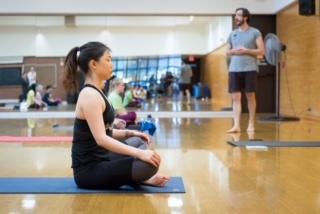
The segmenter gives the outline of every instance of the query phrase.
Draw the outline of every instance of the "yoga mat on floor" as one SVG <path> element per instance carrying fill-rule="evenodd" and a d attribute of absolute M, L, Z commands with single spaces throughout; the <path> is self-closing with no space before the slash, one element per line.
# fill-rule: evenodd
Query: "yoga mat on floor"
<path fill-rule="evenodd" d="M 320 147 L 320 141 L 226 141 L 233 146 L 243 147 L 248 146 L 257 146 L 276 147 Z"/>
<path fill-rule="evenodd" d="M 185 193 L 184 183 L 182 177 L 172 177 L 165 187 L 156 187 L 141 185 L 134 188 L 130 186 L 123 186 L 119 189 L 105 190 L 95 190 L 81 189 L 77 187 L 74 181 L 73 177 L 33 177 L 2 177 L 0 180 L 0 194 L 96 194 L 119 193 Z"/>
<path fill-rule="evenodd" d="M 72 137 L 70 136 L 29 136 L 0 136 L 0 142 L 62 142 L 60 141 L 66 142 L 70 142 L 72 141 Z"/>

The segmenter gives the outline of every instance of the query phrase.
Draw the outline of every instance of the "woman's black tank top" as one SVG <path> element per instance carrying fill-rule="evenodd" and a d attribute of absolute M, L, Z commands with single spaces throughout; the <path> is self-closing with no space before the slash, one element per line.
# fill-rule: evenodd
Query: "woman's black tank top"
<path fill-rule="evenodd" d="M 105 160 L 109 160 L 108 155 L 108 151 L 97 144 L 90 130 L 86 120 L 76 118 L 74 124 L 73 136 L 72 151 L 72 168 L 77 168 L 81 166 L 84 166 L 88 164 L 93 162 L 97 162 Z M 102 91 L 98 89 L 94 86 L 89 84 L 87 84 L 82 88 L 89 87 L 93 88 L 99 92 L 103 98 L 105 102 L 106 107 L 104 112 L 102 116 L 106 127 L 106 134 L 112 137 L 112 131 L 111 126 L 113 122 L 115 117 L 115 113 L 113 108 Z"/>

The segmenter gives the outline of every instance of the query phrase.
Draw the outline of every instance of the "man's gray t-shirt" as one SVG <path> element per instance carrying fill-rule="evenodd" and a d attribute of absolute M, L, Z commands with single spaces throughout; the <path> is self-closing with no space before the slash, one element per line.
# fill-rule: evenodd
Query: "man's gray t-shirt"
<path fill-rule="evenodd" d="M 228 39 L 228 42 L 231 48 L 231 49 L 243 47 L 249 49 L 257 49 L 256 40 L 260 35 L 261 37 L 261 33 L 258 29 L 251 27 L 249 27 L 247 31 L 241 31 L 238 29 L 234 30 L 230 35 Z M 258 66 L 256 57 L 248 55 L 231 55 L 230 58 L 229 72 L 237 72 L 256 71 L 258 70 Z"/>
<path fill-rule="evenodd" d="M 191 83 L 192 71 L 191 66 L 186 64 L 184 64 L 183 66 L 182 64 L 180 76 L 179 83 L 185 84 L 189 84 Z"/>

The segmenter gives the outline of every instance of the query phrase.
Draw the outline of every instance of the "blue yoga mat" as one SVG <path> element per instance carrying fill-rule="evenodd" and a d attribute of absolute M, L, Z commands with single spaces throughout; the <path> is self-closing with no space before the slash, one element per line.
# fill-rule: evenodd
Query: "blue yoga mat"
<path fill-rule="evenodd" d="M 92 193 L 90 194 L 109 193 L 185 193 L 184 183 L 183 182 L 182 177 L 172 177 L 166 185 L 165 187 L 154 187 L 150 186 L 142 185 L 135 187 L 125 185 L 118 189 L 106 190 L 99 190 L 81 189 L 77 187 L 72 177 L 19 177 L 2 177 L 0 180 L 0 194 L 85 194 Z"/>

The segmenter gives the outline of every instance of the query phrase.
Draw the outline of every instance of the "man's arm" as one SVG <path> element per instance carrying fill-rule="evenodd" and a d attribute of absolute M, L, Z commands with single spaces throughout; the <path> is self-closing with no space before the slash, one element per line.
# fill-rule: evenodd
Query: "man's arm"
<path fill-rule="evenodd" d="M 231 45 L 229 43 L 227 46 L 227 56 L 236 55 L 240 55 L 238 54 L 237 54 L 237 50 L 235 49 L 231 49 Z"/>
<path fill-rule="evenodd" d="M 254 57 L 261 56 L 263 56 L 265 52 L 264 44 L 263 41 L 262 36 L 259 36 L 256 40 L 256 44 L 257 48 L 255 49 L 239 48 L 241 49 L 236 50 L 236 55 L 250 55 Z"/>
<path fill-rule="evenodd" d="M 248 49 L 248 54 L 256 57 L 259 56 L 263 56 L 265 54 L 265 50 L 263 41 L 262 36 L 259 36 L 256 40 L 257 49 Z"/>

